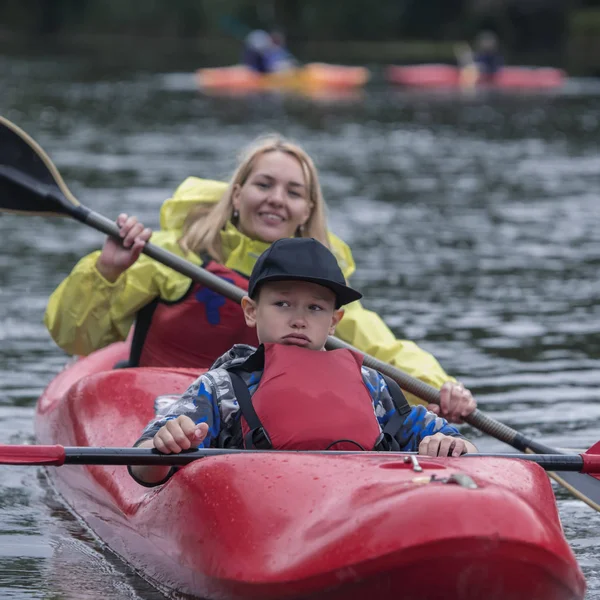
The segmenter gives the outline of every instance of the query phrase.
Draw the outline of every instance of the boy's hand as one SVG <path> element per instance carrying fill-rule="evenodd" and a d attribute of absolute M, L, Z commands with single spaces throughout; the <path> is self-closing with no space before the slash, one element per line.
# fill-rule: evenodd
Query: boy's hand
<path fill-rule="evenodd" d="M 457 457 L 463 454 L 477 452 L 477 448 L 471 443 L 464 439 L 445 435 L 441 433 L 436 433 L 435 435 L 424 438 L 419 445 L 418 455 L 439 456 L 445 457 L 448 456 Z"/>
<path fill-rule="evenodd" d="M 185 415 L 181 415 L 175 419 L 169 421 L 163 426 L 159 430 L 153 438 L 154 447 L 160 452 L 165 454 L 176 453 L 192 448 L 197 448 L 207 436 L 208 432 L 208 425 L 204 423 L 195 424 L 191 418 Z"/>
<path fill-rule="evenodd" d="M 473 412 L 477 408 L 477 404 L 470 391 L 460 382 L 446 382 L 440 390 L 440 402 L 439 406 L 434 404 L 427 405 L 427 409 L 444 418 L 451 423 L 463 423 L 463 419 Z"/>

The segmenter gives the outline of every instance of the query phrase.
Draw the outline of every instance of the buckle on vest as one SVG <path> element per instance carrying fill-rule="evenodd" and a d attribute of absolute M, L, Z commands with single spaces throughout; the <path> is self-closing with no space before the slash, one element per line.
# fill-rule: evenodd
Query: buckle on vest
<path fill-rule="evenodd" d="M 392 452 L 400 452 L 400 446 L 397 440 L 390 433 L 384 432 L 381 437 L 380 441 L 376 444 L 373 450 L 377 451 Z"/>
<path fill-rule="evenodd" d="M 269 436 L 264 427 L 260 427 L 249 431 L 245 438 L 245 448 L 250 449 L 269 450 L 273 448 L 271 440 Z"/>

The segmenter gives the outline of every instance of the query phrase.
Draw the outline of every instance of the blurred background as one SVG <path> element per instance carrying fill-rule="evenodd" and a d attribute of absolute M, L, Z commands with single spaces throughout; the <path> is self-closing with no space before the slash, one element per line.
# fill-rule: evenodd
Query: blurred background
<path fill-rule="evenodd" d="M 527 64 L 549 64 L 566 68 L 571 74 L 592 75 L 600 70 L 600 1 L 594 0 L 379 0 L 375 11 L 370 0 L 347 0 L 343 2 L 321 2 L 317 0 L 178 0 L 168 3 L 156 0 L 71 0 L 0 0 L 0 40 L 5 41 L 25 41 L 30 45 L 45 36 L 45 42 L 71 47 L 84 47 L 97 44 L 102 38 L 111 40 L 113 53 L 118 54 L 120 47 L 143 54 L 149 40 L 160 41 L 164 53 L 184 43 L 201 63 L 236 61 L 239 52 L 231 38 L 242 38 L 248 29 L 276 27 L 285 32 L 291 51 L 305 61 L 449 61 L 454 59 L 452 44 L 457 40 L 472 39 L 481 29 L 490 29 L 497 33 L 509 61 Z"/>
<path fill-rule="evenodd" d="M 76 198 L 111 219 L 126 210 L 156 229 L 161 204 L 187 176 L 228 179 L 241 149 L 259 135 L 276 130 L 300 143 L 318 163 L 332 230 L 350 244 L 358 267 L 352 283 L 364 292 L 366 306 L 381 314 L 397 336 L 414 340 L 472 389 L 483 410 L 535 439 L 557 447 L 587 448 L 600 438 L 599 368 L 600 330 L 600 156 L 598 152 L 600 99 L 600 0 L 563 0 L 265 0 L 256 2 L 227 0 L 0 0 L 0 112 L 27 131 L 50 154 Z M 72 221 L 4 214 L 0 215 L 0 444 L 33 442 L 33 411 L 39 394 L 67 360 L 41 323 L 49 295 L 82 256 L 102 245 L 102 236 Z M 111 554 L 64 506 L 48 484 L 43 471 L 28 467 L 3 468 L 0 480 L 0 598 L 12 600 L 156 600 L 163 597 Z M 599 515 L 560 489 L 555 490 L 565 533 L 586 575 L 590 598 L 600 598 Z M 295 64 L 326 63 L 305 78 L 279 80 L 244 70 L 196 71 L 239 64 L 250 35 L 256 29 L 280 33 Z M 478 61 L 482 31 L 493 34 L 492 54 L 501 58 L 497 71 L 484 80 L 473 78 L 472 65 Z M 507 451 L 507 447 L 466 428 L 482 451 Z M 357 68 L 351 72 L 327 68 L 327 64 Z M 416 65 L 418 70 L 393 70 Z"/>

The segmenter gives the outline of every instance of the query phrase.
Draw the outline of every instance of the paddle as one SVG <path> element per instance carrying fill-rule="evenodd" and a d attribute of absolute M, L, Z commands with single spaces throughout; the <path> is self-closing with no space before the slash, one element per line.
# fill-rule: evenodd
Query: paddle
<path fill-rule="evenodd" d="M 119 238 L 119 229 L 114 222 L 80 204 L 70 192 L 54 164 L 38 144 L 22 130 L 5 118 L 0 117 L 0 210 L 42 215 L 69 216 L 106 234 Z M 245 292 L 230 283 L 176 255 L 147 242 L 143 252 L 150 257 L 219 293 L 239 303 Z M 531 439 L 476 409 L 465 421 L 479 430 L 524 452 L 539 454 L 562 454 Z M 430 403 L 439 404 L 439 391 L 433 387 L 388 364 L 364 354 L 364 364 L 391 377 L 405 390 Z M 600 512 L 600 482 L 585 474 L 566 472 L 560 476 L 550 475 L 573 494 Z M 329 337 L 326 345 L 328 349 L 353 347 L 338 338 Z"/>
<path fill-rule="evenodd" d="M 416 459 L 425 460 L 432 457 L 422 455 L 418 456 L 414 453 L 391 452 L 335 451 L 298 451 L 201 448 L 190 450 L 177 454 L 161 454 L 155 449 L 146 448 L 86 447 L 65 447 L 61 445 L 0 445 L 0 464 L 9 465 L 28 465 L 61 466 L 65 464 L 92 465 L 185 465 L 198 459 L 225 455 L 254 453 L 259 454 L 269 453 L 338 456 L 353 455 L 403 458 L 405 462 L 409 462 L 418 467 Z M 520 459 L 535 463 L 546 469 L 594 474 L 600 474 L 600 449 L 600 442 L 585 453 L 578 455 L 546 454 L 541 455 L 529 454 L 488 454 L 484 453 L 464 454 L 460 459 L 478 457 Z"/>

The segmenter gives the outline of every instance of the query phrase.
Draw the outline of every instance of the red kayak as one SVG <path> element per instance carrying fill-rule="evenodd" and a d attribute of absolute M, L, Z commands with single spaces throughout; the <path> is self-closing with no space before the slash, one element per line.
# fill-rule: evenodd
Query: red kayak
<path fill-rule="evenodd" d="M 161 488 L 147 489 L 136 484 L 122 466 L 65 466 L 49 469 L 53 481 L 68 504 L 110 548 L 160 589 L 216 600 L 275 599 L 347 600 L 373 598 L 491 600 L 575 600 L 584 598 L 585 580 L 563 535 L 551 486 L 545 472 L 536 464 L 505 458 L 418 459 L 419 467 L 408 458 L 390 455 L 327 456 L 284 453 L 262 454 L 250 453 L 203 458 L 184 467 Z M 70 364 L 50 384 L 38 402 L 35 432 L 39 443 L 72 446 L 131 446 L 153 414 L 153 399 L 159 394 L 182 392 L 199 373 L 188 369 L 112 369 L 113 365 L 128 355 L 127 344 L 119 343 Z"/>
<path fill-rule="evenodd" d="M 438 88 L 454 88 L 463 85 L 464 81 L 461 77 L 461 70 L 455 66 L 440 64 L 424 64 L 420 65 L 400 66 L 391 65 L 386 68 L 385 75 L 387 81 L 399 85 L 415 87 Z M 492 80 L 475 82 L 479 86 L 498 88 L 549 89 L 561 87 L 565 81 L 565 75 L 562 70 L 553 68 L 513 67 L 508 66 L 501 69 Z"/>

